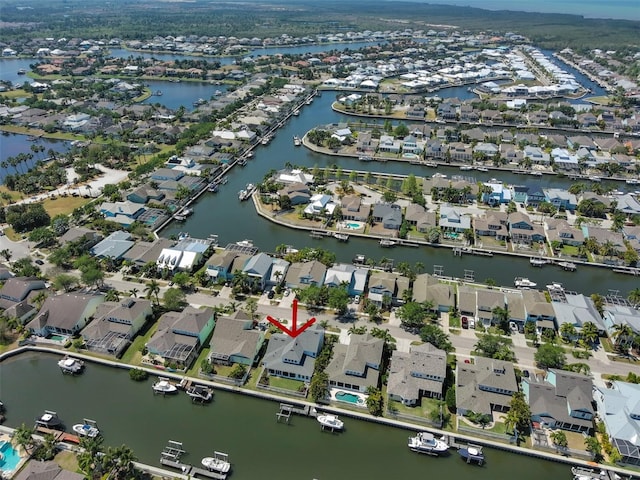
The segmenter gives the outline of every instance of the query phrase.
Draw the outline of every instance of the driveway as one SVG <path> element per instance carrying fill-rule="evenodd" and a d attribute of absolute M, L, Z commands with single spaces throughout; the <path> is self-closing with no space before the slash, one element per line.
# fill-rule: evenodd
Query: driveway
<path fill-rule="evenodd" d="M 30 256 L 32 248 L 29 241 L 25 241 L 15 242 L 9 239 L 5 234 L 0 237 L 0 250 L 8 250 L 11 252 L 11 256 L 10 261 L 14 261 L 18 259 Z"/>

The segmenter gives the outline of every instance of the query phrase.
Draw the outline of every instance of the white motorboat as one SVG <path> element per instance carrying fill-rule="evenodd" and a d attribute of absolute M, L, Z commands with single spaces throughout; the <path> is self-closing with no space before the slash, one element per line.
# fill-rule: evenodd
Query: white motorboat
<path fill-rule="evenodd" d="M 436 438 L 431 432 L 419 432 L 415 437 L 409 437 L 408 444 L 409 448 L 414 452 L 431 454 L 432 455 L 438 455 L 448 451 L 449 445 L 441 439 Z"/>
<path fill-rule="evenodd" d="M 201 462 L 204 467 L 211 471 L 222 473 L 228 473 L 231 467 L 231 465 L 228 459 L 228 455 L 220 452 L 214 452 L 214 457 L 207 457 L 203 458 Z"/>
<path fill-rule="evenodd" d="M 516 277 L 514 283 L 517 288 L 533 288 L 537 286 L 537 284 L 527 278 L 523 277 Z"/>
<path fill-rule="evenodd" d="M 462 171 L 468 171 L 473 170 L 473 166 L 468 165 L 464 165 L 459 167 L 459 169 Z"/>
<path fill-rule="evenodd" d="M 548 262 L 546 259 L 542 258 L 535 257 L 531 257 L 530 260 L 530 264 L 535 267 L 541 267 L 547 264 Z"/>
<path fill-rule="evenodd" d="M 95 424 L 95 422 L 90 422 L 85 419 L 84 423 L 72 425 L 72 430 L 80 436 L 85 437 L 94 438 L 100 435 L 100 431 Z"/>
<path fill-rule="evenodd" d="M 64 358 L 58 361 L 58 365 L 61 369 L 63 373 L 74 374 L 78 374 L 82 372 L 84 365 L 83 361 L 71 357 L 65 356 Z"/>
<path fill-rule="evenodd" d="M 485 458 L 481 446 L 473 445 L 469 444 L 467 447 L 463 447 L 458 450 L 459 455 L 468 463 L 475 463 L 479 465 L 483 465 Z"/>
<path fill-rule="evenodd" d="M 344 422 L 334 415 L 330 414 L 322 414 L 317 417 L 318 422 L 322 425 L 323 428 L 328 428 L 332 430 L 342 430 L 344 427 Z"/>
<path fill-rule="evenodd" d="M 160 379 L 152 385 L 154 393 L 165 394 L 172 394 L 177 392 L 177 387 L 168 380 L 166 379 Z"/>
<path fill-rule="evenodd" d="M 583 467 L 577 466 L 572 466 L 571 471 L 574 476 L 574 480 L 609 480 L 610 476 L 606 470 L 602 470 L 598 471 L 591 469 Z M 620 478 L 615 472 L 613 478 Z"/>

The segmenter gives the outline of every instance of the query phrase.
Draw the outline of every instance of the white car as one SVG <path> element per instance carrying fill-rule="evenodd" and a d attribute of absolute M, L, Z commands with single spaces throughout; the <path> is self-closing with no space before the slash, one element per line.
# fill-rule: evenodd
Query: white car
<path fill-rule="evenodd" d="M 359 304 L 360 302 L 360 295 L 356 295 L 354 298 L 354 302 L 355 304 Z"/>

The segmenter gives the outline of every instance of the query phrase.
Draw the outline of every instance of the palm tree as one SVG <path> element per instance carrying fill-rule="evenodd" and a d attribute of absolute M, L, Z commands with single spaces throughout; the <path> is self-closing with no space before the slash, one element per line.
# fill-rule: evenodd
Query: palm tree
<path fill-rule="evenodd" d="M 4 250 L 0 250 L 0 256 L 4 257 L 7 262 L 11 259 L 12 253 L 9 249 L 2 249 Z"/>
<path fill-rule="evenodd" d="M 23 448 L 27 454 L 30 454 L 30 449 L 34 444 L 33 436 L 34 430 L 28 427 L 24 423 L 15 430 L 12 440 L 14 444 Z"/>
<path fill-rule="evenodd" d="M 629 301 L 630 302 L 635 305 L 639 305 L 640 303 L 640 288 L 635 288 L 629 292 L 628 297 L 627 297 Z M 3 253 L 1 252 L 0 252 L 1 255 Z"/>
<path fill-rule="evenodd" d="M 591 345 L 597 341 L 599 335 L 597 326 L 592 322 L 585 322 L 582 326 L 580 333 L 582 339 L 586 342 Z"/>
<path fill-rule="evenodd" d="M 135 288 L 133 288 L 129 290 L 130 296 L 134 298 L 137 298 L 138 292 L 139 294 L 139 289 Z"/>
<path fill-rule="evenodd" d="M 614 331 L 612 335 L 615 340 L 616 349 L 621 352 L 628 348 L 629 341 L 633 335 L 633 331 L 629 325 L 620 323 L 613 326 Z"/>
<path fill-rule="evenodd" d="M 155 279 L 152 279 L 147 285 L 144 290 L 146 294 L 146 298 L 150 298 L 155 297 L 155 301 L 156 305 L 159 305 L 159 299 L 158 295 L 160 291 L 160 287 L 158 283 Z"/>
<path fill-rule="evenodd" d="M 118 291 L 114 289 L 111 289 L 106 292 L 105 297 L 105 301 L 108 301 L 115 302 L 119 301 L 119 296 Z"/>
<path fill-rule="evenodd" d="M 136 458 L 131 449 L 125 445 L 114 448 L 109 448 L 106 454 L 108 461 L 108 463 L 114 476 L 118 480 L 128 480 L 135 477 L 134 473 L 135 469 L 134 463 Z"/>
<path fill-rule="evenodd" d="M 567 342 L 576 335 L 576 329 L 575 327 L 572 323 L 566 322 L 561 325 L 560 329 L 560 333 L 564 341 Z"/>

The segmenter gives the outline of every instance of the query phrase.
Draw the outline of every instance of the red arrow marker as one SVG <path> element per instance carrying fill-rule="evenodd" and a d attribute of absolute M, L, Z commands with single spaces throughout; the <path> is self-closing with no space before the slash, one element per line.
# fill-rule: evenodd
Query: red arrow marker
<path fill-rule="evenodd" d="M 295 338 L 299 335 L 316 321 L 315 317 L 310 319 L 300 327 L 298 329 L 297 322 L 297 299 L 294 299 L 292 303 L 292 330 L 283 325 L 282 323 L 270 316 L 267 316 L 267 320 L 288 335 L 293 338 Z"/>

